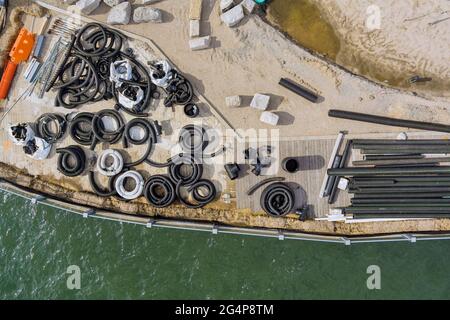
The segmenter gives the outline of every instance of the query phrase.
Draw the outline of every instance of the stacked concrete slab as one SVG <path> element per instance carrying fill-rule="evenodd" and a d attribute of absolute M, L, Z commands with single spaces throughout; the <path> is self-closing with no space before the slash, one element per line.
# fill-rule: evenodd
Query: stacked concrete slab
<path fill-rule="evenodd" d="M 211 35 L 201 36 L 201 24 L 203 4 L 203 0 L 190 0 L 189 20 L 189 38 L 190 36 L 189 45 L 190 49 L 194 51 L 206 49 L 210 47 L 211 41 Z"/>
<path fill-rule="evenodd" d="M 239 24 L 245 16 L 245 14 L 251 14 L 255 10 L 256 4 L 254 0 L 221 0 L 220 5 L 221 13 L 221 21 L 229 27 L 233 27 Z"/>

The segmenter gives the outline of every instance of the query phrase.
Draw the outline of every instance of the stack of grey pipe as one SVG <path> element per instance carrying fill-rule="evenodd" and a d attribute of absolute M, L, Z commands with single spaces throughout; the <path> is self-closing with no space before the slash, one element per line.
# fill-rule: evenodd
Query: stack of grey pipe
<path fill-rule="evenodd" d="M 355 219 L 394 218 L 450 218 L 450 157 L 445 156 L 450 153 L 450 140 L 392 140 L 358 139 L 350 141 L 352 149 L 359 149 L 360 153 L 364 156 L 363 160 L 353 161 L 352 166 L 332 169 L 327 170 L 329 176 L 349 179 L 348 192 L 353 194 L 350 207 L 342 208 L 344 214 Z"/>

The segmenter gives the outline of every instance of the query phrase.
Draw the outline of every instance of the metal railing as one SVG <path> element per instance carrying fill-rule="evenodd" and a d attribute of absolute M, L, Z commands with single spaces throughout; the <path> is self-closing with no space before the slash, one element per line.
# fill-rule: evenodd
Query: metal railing
<path fill-rule="evenodd" d="M 0 190 L 27 200 L 36 205 L 42 205 L 77 214 L 85 218 L 94 218 L 117 222 L 126 223 L 144 226 L 148 228 L 160 228 L 186 230 L 208 232 L 214 234 L 230 234 L 244 236 L 253 236 L 269 238 L 274 238 L 280 240 L 298 240 L 319 242 L 334 243 L 348 245 L 362 243 L 397 242 L 407 242 L 414 243 L 421 240 L 450 240 L 450 233 L 427 234 L 421 233 L 394 234 L 390 235 L 372 236 L 361 236 L 347 237 L 327 235 L 320 235 L 310 234 L 286 230 L 268 229 L 245 227 L 226 226 L 209 223 L 175 220 L 131 215 L 98 210 L 84 206 L 71 204 L 66 202 L 46 197 L 26 190 L 4 181 L 0 181 Z"/>

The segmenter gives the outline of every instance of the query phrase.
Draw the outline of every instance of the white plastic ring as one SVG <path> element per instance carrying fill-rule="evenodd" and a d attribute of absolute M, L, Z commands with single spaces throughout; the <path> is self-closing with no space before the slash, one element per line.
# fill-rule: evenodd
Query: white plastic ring
<path fill-rule="evenodd" d="M 139 172 L 131 170 L 133 171 L 128 171 L 122 174 L 116 179 L 115 184 L 115 188 L 119 196 L 123 198 L 128 200 L 132 200 L 137 198 L 142 195 L 144 187 L 144 180 L 142 176 Z M 129 191 L 125 189 L 125 181 L 127 178 L 135 180 L 135 186 L 133 190 Z"/>
<path fill-rule="evenodd" d="M 124 166 L 124 161 L 122 156 L 120 152 L 116 150 L 110 149 L 106 149 L 108 150 L 103 151 L 99 157 L 97 161 L 97 168 L 100 173 L 106 176 L 114 176 L 120 173 Z M 108 165 L 106 161 L 112 159 L 112 164 Z"/>

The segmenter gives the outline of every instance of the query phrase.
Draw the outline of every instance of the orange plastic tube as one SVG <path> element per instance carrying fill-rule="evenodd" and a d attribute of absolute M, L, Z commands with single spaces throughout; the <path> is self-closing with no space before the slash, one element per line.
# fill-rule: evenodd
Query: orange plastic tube
<path fill-rule="evenodd" d="M 17 68 L 17 64 L 13 63 L 14 62 L 9 61 L 7 66 L 4 71 L 2 78 L 0 82 L 0 100 L 2 100 L 6 98 L 10 89 L 12 81 L 13 81 L 15 73 Z"/>

